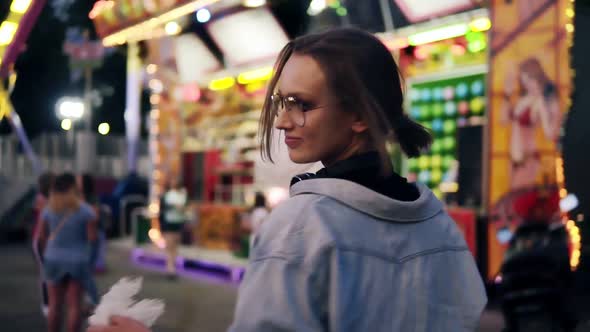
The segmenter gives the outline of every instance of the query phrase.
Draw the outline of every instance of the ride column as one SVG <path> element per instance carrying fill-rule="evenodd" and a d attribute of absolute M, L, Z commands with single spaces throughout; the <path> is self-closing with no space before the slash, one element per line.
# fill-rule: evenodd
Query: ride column
<path fill-rule="evenodd" d="M 127 151 L 127 169 L 130 174 L 137 172 L 139 138 L 140 134 L 141 118 L 140 112 L 141 90 L 141 86 L 143 71 L 141 60 L 139 54 L 139 47 L 137 42 L 128 42 L 127 70 L 126 95 L 126 107 L 124 116 L 126 127 Z"/>

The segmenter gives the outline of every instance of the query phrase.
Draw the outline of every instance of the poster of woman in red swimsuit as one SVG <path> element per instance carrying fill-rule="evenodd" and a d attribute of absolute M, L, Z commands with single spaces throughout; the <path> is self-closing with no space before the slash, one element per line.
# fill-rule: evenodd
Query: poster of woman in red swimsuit
<path fill-rule="evenodd" d="M 512 189 L 526 188 L 538 183 L 538 178 L 542 170 L 541 163 L 541 153 L 537 140 L 539 129 L 543 138 L 557 143 L 562 120 L 556 88 L 543 69 L 539 60 L 533 56 L 519 63 L 517 70 L 509 69 L 504 87 L 504 102 L 502 108 L 503 123 L 511 126 L 510 149 L 511 169 L 510 173 Z"/>
<path fill-rule="evenodd" d="M 565 14 L 571 6 L 570 0 L 490 0 L 490 16 L 492 23 L 490 38 L 490 69 L 488 87 L 488 130 L 486 150 L 486 211 L 489 216 L 487 240 L 488 248 L 488 278 L 492 279 L 500 268 L 504 255 L 507 230 L 513 231 L 524 220 L 537 219 L 533 215 L 542 215 L 545 222 L 559 221 L 560 214 L 559 205 L 560 194 L 559 189 L 564 176 L 558 176 L 557 169 L 561 162 L 559 140 L 563 119 L 569 107 L 571 91 L 571 76 L 569 46 L 572 41 L 572 17 Z"/>

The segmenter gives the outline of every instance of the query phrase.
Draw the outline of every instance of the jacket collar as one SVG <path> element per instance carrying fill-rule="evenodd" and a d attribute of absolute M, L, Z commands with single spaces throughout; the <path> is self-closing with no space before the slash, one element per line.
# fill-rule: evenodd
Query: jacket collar
<path fill-rule="evenodd" d="M 420 192 L 420 196 L 417 200 L 409 202 L 400 201 L 389 198 L 363 186 L 347 180 L 328 178 L 318 178 L 299 182 L 290 187 L 290 197 L 305 194 L 317 194 L 329 197 L 354 209 L 379 219 L 394 222 L 418 222 L 426 220 L 436 215 L 442 211 L 443 205 L 425 185 L 417 183 L 416 186 Z"/>

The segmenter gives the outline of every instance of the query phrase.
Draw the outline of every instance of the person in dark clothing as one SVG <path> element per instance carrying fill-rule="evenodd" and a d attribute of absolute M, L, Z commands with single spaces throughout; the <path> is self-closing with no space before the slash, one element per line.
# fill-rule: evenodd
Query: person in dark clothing
<path fill-rule="evenodd" d="M 91 263 L 97 272 L 102 272 L 106 271 L 106 228 L 104 215 L 101 213 L 99 197 L 96 193 L 95 186 L 95 179 L 91 174 L 85 173 L 78 178 L 78 185 L 80 188 L 81 194 L 84 201 L 93 207 L 98 218 L 97 224 L 98 230 L 98 237 L 96 245 L 92 252 Z"/>
<path fill-rule="evenodd" d="M 186 213 L 186 207 L 188 198 L 186 190 L 182 187 L 181 183 L 178 179 L 173 177 L 169 182 L 167 189 L 160 201 L 160 229 L 163 235 L 165 241 L 167 258 L 166 265 L 167 274 L 170 279 L 176 279 L 176 262 L 178 246 L 180 244 L 181 234 L 187 220 Z"/>

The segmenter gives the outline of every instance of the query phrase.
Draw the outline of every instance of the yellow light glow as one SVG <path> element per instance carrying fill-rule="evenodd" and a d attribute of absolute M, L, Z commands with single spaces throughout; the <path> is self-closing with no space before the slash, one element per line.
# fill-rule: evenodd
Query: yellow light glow
<path fill-rule="evenodd" d="M 562 184 L 564 182 L 564 178 L 563 159 L 560 157 L 555 159 L 556 175 L 556 179 L 558 183 L 558 184 Z"/>
<path fill-rule="evenodd" d="M 8 21 L 4 21 L 0 26 L 0 46 L 3 45 L 7 45 L 11 43 L 16 33 L 18 28 L 18 24 L 13 22 Z"/>
<path fill-rule="evenodd" d="M 154 78 L 155 79 L 151 79 L 148 83 L 149 88 L 155 93 L 157 94 L 162 92 L 164 87 L 162 81 Z"/>
<path fill-rule="evenodd" d="M 150 102 L 152 105 L 156 105 L 159 104 L 159 103 L 161 99 L 160 95 L 155 94 L 150 96 Z"/>
<path fill-rule="evenodd" d="M 147 73 L 151 75 L 155 74 L 158 68 L 156 64 L 148 64 L 146 68 Z"/>
<path fill-rule="evenodd" d="M 564 182 L 564 178 L 563 171 L 556 173 L 557 181 L 560 184 Z"/>
<path fill-rule="evenodd" d="M 61 128 L 66 131 L 67 131 L 71 130 L 72 126 L 72 120 L 70 119 L 63 119 L 61 122 Z"/>
<path fill-rule="evenodd" d="M 265 86 L 264 82 L 260 81 L 256 82 L 254 82 L 246 85 L 246 92 L 251 93 L 257 92 L 258 91 L 264 88 Z"/>
<path fill-rule="evenodd" d="M 565 198 L 567 195 L 567 190 L 565 188 L 561 188 L 559 194 L 560 192 L 560 198 Z"/>
<path fill-rule="evenodd" d="M 101 123 L 98 127 L 98 132 L 102 135 L 108 135 L 108 134 L 110 131 L 110 125 L 107 123 Z"/>
<path fill-rule="evenodd" d="M 266 4 L 266 0 L 243 0 L 243 6 L 251 8 L 258 7 L 262 6 Z"/>
<path fill-rule="evenodd" d="M 200 9 L 219 1 L 221 0 L 193 0 L 191 2 L 173 9 L 153 18 L 144 21 L 132 26 L 119 31 L 108 36 L 103 39 L 103 45 L 110 46 L 120 45 L 130 41 L 139 41 L 157 37 L 153 32 L 159 27 L 171 21 L 195 12 Z"/>
<path fill-rule="evenodd" d="M 490 29 L 492 25 L 490 19 L 486 17 L 481 17 L 483 18 L 478 18 L 472 21 L 469 25 L 470 29 L 475 32 L 477 32 L 486 31 Z"/>
<path fill-rule="evenodd" d="M 110 9 L 114 7 L 114 1 L 110 0 L 99 0 L 94 4 L 93 8 L 89 14 L 89 18 L 92 19 L 96 18 L 102 11 Z"/>
<path fill-rule="evenodd" d="M 464 35 L 468 32 L 469 28 L 467 24 L 455 24 L 444 27 L 432 30 L 422 32 L 411 35 L 408 38 L 409 44 L 413 46 L 421 45 L 452 38 Z"/>
<path fill-rule="evenodd" d="M 262 68 L 242 73 L 242 74 L 238 75 L 238 83 L 241 84 L 248 84 L 253 82 L 267 80 L 271 78 L 273 72 L 273 68 L 271 67 L 265 67 L 267 68 Z"/>
<path fill-rule="evenodd" d="M 458 191 L 458 183 L 454 182 L 442 182 L 439 187 L 441 192 L 446 193 L 454 193 Z"/>
<path fill-rule="evenodd" d="M 166 34 L 171 35 L 175 35 L 180 33 L 182 29 L 178 23 L 174 21 L 173 21 L 166 23 L 165 28 L 165 30 Z"/>
<path fill-rule="evenodd" d="M 570 259 L 570 266 L 572 270 L 576 270 L 576 269 L 579 264 L 579 260 L 581 253 L 580 251 L 581 247 L 581 237 L 579 229 L 573 220 L 567 220 L 566 227 L 568 231 L 573 250 Z"/>
<path fill-rule="evenodd" d="M 158 109 L 152 109 L 150 113 L 150 117 L 155 120 L 159 119 L 160 115 L 160 110 Z"/>
<path fill-rule="evenodd" d="M 30 5 L 32 1 L 33 0 L 13 0 L 13 1 L 10 7 L 10 11 L 15 12 L 13 13 L 23 14 L 26 12 Z"/>
<path fill-rule="evenodd" d="M 574 32 L 574 25 L 570 23 L 568 23 L 567 25 L 566 23 L 566 28 L 567 32 L 571 33 Z"/>
<path fill-rule="evenodd" d="M 409 46 L 409 43 L 407 38 L 396 38 L 396 39 L 384 41 L 384 45 L 390 50 L 395 50 L 404 48 Z"/>
<path fill-rule="evenodd" d="M 232 77 L 224 77 L 226 78 L 222 78 L 211 81 L 209 85 L 209 89 L 215 91 L 224 90 L 230 88 L 235 85 L 235 79 Z"/>
<path fill-rule="evenodd" d="M 150 213 L 154 214 L 158 214 L 160 209 L 160 208 L 158 203 L 151 203 L 148 208 Z"/>
<path fill-rule="evenodd" d="M 565 12 L 567 17 L 572 18 L 575 16 L 575 13 L 573 8 L 567 8 Z"/>

